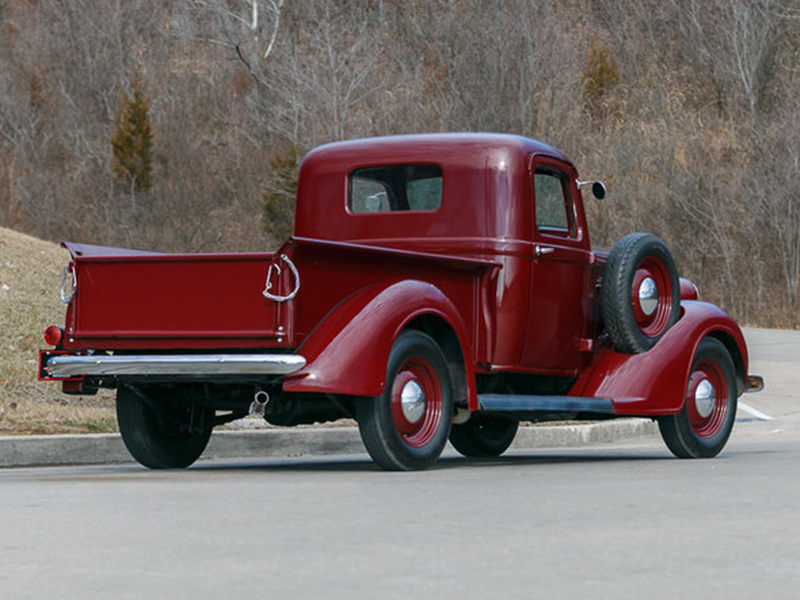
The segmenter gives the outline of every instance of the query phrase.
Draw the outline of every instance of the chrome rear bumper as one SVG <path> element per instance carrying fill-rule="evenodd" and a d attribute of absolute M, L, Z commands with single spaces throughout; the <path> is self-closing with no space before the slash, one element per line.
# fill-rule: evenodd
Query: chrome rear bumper
<path fill-rule="evenodd" d="M 74 355 L 64 354 L 51 357 L 46 364 L 46 371 L 52 378 L 66 378 L 84 376 L 179 375 L 203 376 L 208 375 L 274 375 L 291 374 L 303 368 L 306 363 L 306 359 L 299 355 L 277 354 L 142 355 Z"/>

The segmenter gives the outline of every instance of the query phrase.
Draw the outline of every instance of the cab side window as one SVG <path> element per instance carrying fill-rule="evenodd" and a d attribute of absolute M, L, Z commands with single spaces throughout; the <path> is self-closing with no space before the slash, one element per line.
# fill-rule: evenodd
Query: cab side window
<path fill-rule="evenodd" d="M 567 236 L 571 235 L 574 230 L 572 214 L 572 208 L 569 196 L 566 177 L 562 174 L 550 169 L 537 169 L 534 175 L 534 188 L 536 223 L 538 230 L 548 234 Z"/>

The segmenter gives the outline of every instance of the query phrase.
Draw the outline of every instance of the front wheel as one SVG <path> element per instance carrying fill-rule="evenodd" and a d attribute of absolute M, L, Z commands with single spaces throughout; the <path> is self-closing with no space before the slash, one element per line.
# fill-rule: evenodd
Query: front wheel
<path fill-rule="evenodd" d="M 142 465 L 152 469 L 171 469 L 188 467 L 198 459 L 207 446 L 213 428 L 214 410 L 206 408 L 195 408 L 188 402 L 173 401 L 154 389 L 141 390 L 122 385 L 117 392 L 117 418 L 122 439 L 129 452 Z"/>
<path fill-rule="evenodd" d="M 679 413 L 659 418 L 658 422 L 661 436 L 672 453 L 679 458 L 708 458 L 716 456 L 724 447 L 731 433 L 734 424 L 737 405 L 737 389 L 733 362 L 727 349 L 718 339 L 708 337 L 702 340 L 695 355 L 687 387 L 686 396 L 683 409 Z"/>
<path fill-rule="evenodd" d="M 362 399 L 356 403 L 356 415 L 362 439 L 369 454 L 378 465 L 387 470 L 418 470 L 427 468 L 438 459 L 447 441 L 453 410 L 453 400 L 446 359 L 436 342 L 424 333 L 410 329 L 398 336 L 390 351 L 384 392 L 376 397 Z"/>

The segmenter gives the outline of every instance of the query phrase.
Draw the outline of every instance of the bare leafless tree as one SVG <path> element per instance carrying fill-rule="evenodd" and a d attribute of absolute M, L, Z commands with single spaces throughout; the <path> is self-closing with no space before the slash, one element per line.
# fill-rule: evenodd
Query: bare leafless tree
<path fill-rule="evenodd" d="M 777 57 L 787 30 L 787 15 L 783 0 L 736 1 L 706 0 L 690 0 L 686 2 L 674 0 L 686 38 L 685 50 L 701 67 L 705 66 L 716 79 L 719 93 L 736 92 L 744 99 L 749 116 L 755 118 L 760 105 L 769 93 L 777 62 Z"/>
<path fill-rule="evenodd" d="M 266 85 L 263 76 L 262 62 L 268 59 L 274 48 L 281 24 L 281 14 L 286 0 L 190 0 L 196 9 L 212 16 L 215 27 L 211 30 L 203 33 L 200 39 L 226 48 L 233 52 L 245 66 L 252 77 L 262 86 Z"/>
<path fill-rule="evenodd" d="M 800 9 L 790 0 L 565 0 L 484 2 L 475 0 L 139 0 L 0 2 L 0 224 L 54 240 L 66 238 L 168 250 L 254 250 L 278 243 L 260 225 L 262 197 L 277 177 L 275 157 L 301 155 L 316 144 L 338 139 L 394 133 L 451 130 L 509 131 L 538 138 L 564 149 L 587 175 L 604 178 L 611 192 L 603 204 L 589 202 L 593 241 L 608 246 L 629 230 L 652 230 L 672 244 L 682 272 L 697 281 L 705 298 L 716 301 L 751 323 L 799 326 L 800 247 L 797 168 L 800 139 L 797 98 L 800 93 Z M 153 188 L 134 194 L 116 189 L 109 165 L 115 110 L 122 90 L 137 69 L 150 98 L 153 135 Z M 593 53 L 618 72 L 587 107 L 587 78 Z"/>

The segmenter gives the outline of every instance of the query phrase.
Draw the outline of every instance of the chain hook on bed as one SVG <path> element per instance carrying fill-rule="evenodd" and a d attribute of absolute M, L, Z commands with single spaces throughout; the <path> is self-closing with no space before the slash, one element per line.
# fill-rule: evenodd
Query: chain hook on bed
<path fill-rule="evenodd" d="M 300 286 L 300 278 L 298 270 L 291 260 L 286 255 L 281 254 L 279 258 L 288 266 L 294 277 L 295 281 L 294 289 L 288 295 L 280 295 L 274 294 L 270 291 L 273 287 L 272 278 L 274 269 L 279 279 L 282 272 L 280 265 L 276 263 L 271 263 L 268 270 L 266 281 L 266 287 L 262 293 L 268 299 L 279 302 L 284 302 L 290 300 L 295 297 L 299 290 Z"/>

